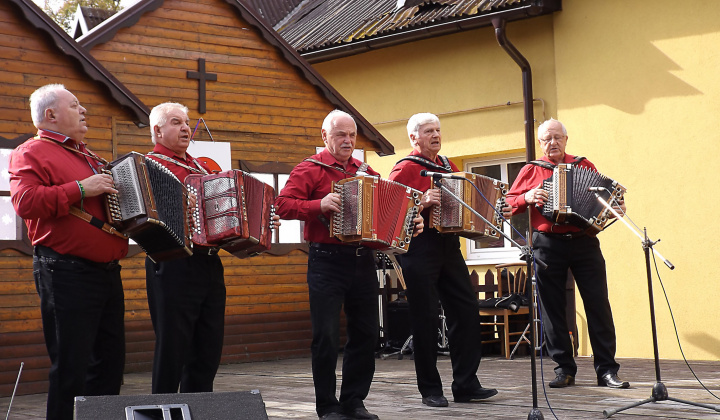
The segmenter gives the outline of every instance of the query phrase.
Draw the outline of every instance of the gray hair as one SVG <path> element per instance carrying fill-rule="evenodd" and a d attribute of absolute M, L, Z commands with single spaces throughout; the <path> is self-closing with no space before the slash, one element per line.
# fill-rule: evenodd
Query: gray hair
<path fill-rule="evenodd" d="M 435 114 L 429 113 L 418 113 L 411 116 L 407 124 L 407 129 L 408 137 L 413 134 L 417 136 L 420 126 L 430 123 L 435 123 L 440 124 L 439 118 Z M 411 141 L 411 146 L 413 146 Z"/>
<path fill-rule="evenodd" d="M 321 128 L 327 132 L 331 131 L 332 123 L 338 116 L 343 115 L 349 117 L 354 123 L 357 131 L 357 124 L 353 116 L 346 112 L 338 109 L 335 109 L 329 113 L 325 118 L 322 124 Z"/>
<path fill-rule="evenodd" d="M 538 138 L 540 137 L 542 132 L 543 133 L 547 131 L 548 126 L 554 122 L 556 122 L 560 124 L 564 136 L 567 136 L 567 132 L 566 128 L 563 123 L 551 117 L 551 118 L 547 120 L 540 124 L 538 128 L 537 133 Z"/>
<path fill-rule="evenodd" d="M 49 84 L 39 88 L 32 93 L 29 99 L 31 112 L 32 121 L 36 128 L 45 120 L 45 110 L 57 107 L 58 97 L 57 91 L 61 90 L 66 90 L 65 86 L 61 84 Z"/>
<path fill-rule="evenodd" d="M 151 132 L 152 143 L 155 144 L 157 140 L 154 128 L 155 126 L 162 127 L 167 121 L 168 114 L 175 109 L 181 109 L 187 116 L 189 110 L 185 105 L 174 102 L 165 102 L 154 107 L 151 111 L 149 117 Z"/>

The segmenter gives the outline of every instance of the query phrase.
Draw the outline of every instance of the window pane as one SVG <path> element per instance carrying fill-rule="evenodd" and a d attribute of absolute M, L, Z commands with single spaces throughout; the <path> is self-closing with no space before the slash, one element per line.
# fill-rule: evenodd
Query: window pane
<path fill-rule="evenodd" d="M 281 225 L 278 229 L 279 235 L 278 243 L 303 243 L 302 235 L 301 222 L 298 220 L 281 220 Z"/>
<path fill-rule="evenodd" d="M 277 243 L 300 243 L 304 242 L 303 237 L 303 226 L 300 220 L 287 220 L 281 219 L 281 226 L 278 228 Z M 279 194 L 289 178 L 289 174 L 278 174 L 278 182 L 277 193 Z"/>
<path fill-rule="evenodd" d="M 525 245 L 526 241 L 521 237 L 525 237 L 529 228 L 529 222 L 528 211 L 524 213 L 515 215 L 511 218 L 511 223 L 514 228 L 512 232 L 511 237 L 521 245 Z M 508 171 L 509 185 L 512 186 L 521 168 L 525 166 L 525 162 L 508 163 Z"/>
<path fill-rule="evenodd" d="M 0 199 L 0 240 L 19 240 L 21 233 L 21 227 L 20 223 L 22 223 L 20 219 L 16 214 L 13 207 L 9 196 L 2 196 Z"/>
<path fill-rule="evenodd" d="M 284 187 L 286 183 L 289 178 L 289 174 L 278 174 L 278 188 L 277 186 L 278 194 Z"/>
<path fill-rule="evenodd" d="M 473 173 L 482 175 L 496 179 L 500 180 L 502 179 L 501 174 L 501 165 L 489 165 L 487 166 L 481 166 L 473 167 L 472 170 Z"/>
<path fill-rule="evenodd" d="M 10 191 L 9 180 L 9 176 L 8 169 L 9 159 L 12 149 L 0 149 L 0 190 L 5 191 Z"/>
<path fill-rule="evenodd" d="M 263 182 L 272 186 L 275 188 L 274 183 L 274 178 L 273 174 L 263 173 L 251 173 L 251 175 Z"/>

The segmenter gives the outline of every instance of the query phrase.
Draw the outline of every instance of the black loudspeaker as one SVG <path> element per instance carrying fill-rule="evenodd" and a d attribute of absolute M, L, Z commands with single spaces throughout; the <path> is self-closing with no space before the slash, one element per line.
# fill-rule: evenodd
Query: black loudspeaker
<path fill-rule="evenodd" d="M 403 298 L 400 298 L 387 304 L 388 321 L 388 325 L 386 330 L 388 334 L 387 338 L 389 346 L 400 349 L 411 334 L 409 307 L 407 300 Z"/>
<path fill-rule="evenodd" d="M 75 420 L 257 420 L 268 420 L 264 402 L 258 390 L 239 392 L 180 393 L 174 394 L 99 396 L 80 396 L 75 398 Z"/>

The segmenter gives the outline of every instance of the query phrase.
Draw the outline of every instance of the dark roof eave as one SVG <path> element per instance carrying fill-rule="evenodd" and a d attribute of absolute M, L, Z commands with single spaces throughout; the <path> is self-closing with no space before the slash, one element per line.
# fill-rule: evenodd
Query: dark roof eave
<path fill-rule="evenodd" d="M 359 54 L 370 51 L 439 36 L 446 35 L 493 25 L 491 20 L 499 18 L 509 21 L 515 21 L 552 13 L 561 10 L 561 0 L 546 0 L 516 8 L 494 12 L 472 17 L 444 22 L 429 26 L 404 30 L 386 35 L 375 36 L 364 40 L 336 46 L 323 47 L 308 51 L 300 52 L 300 55 L 312 64 Z"/>
<path fill-rule="evenodd" d="M 28 21 L 37 29 L 48 34 L 59 49 L 68 56 L 75 59 L 89 77 L 105 86 L 109 91 L 111 96 L 117 103 L 126 108 L 135 116 L 134 123 L 139 126 L 149 125 L 149 109 L 133 94 L 95 59 L 87 53 L 44 12 L 30 0 L 11 0 L 21 11 Z"/>

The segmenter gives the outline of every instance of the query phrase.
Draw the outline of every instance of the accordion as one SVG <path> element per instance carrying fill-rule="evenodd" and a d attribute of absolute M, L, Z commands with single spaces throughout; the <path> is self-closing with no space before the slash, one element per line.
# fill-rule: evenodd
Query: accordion
<path fill-rule="evenodd" d="M 568 224 L 581 228 L 589 234 L 594 235 L 602 231 L 608 219 L 610 212 L 596 197 L 594 192 L 589 191 L 589 187 L 599 187 L 603 189 L 597 193 L 612 206 L 617 201 L 622 199 L 626 190 L 621 184 L 591 169 L 571 164 L 560 164 L 553 169 L 552 176 L 544 180 L 542 187 L 548 194 L 548 200 L 539 210 L 544 217 L 553 222 L 560 224 Z"/>
<path fill-rule="evenodd" d="M 159 163 L 136 152 L 131 152 L 108 164 L 102 171 L 112 176 L 118 194 L 107 194 L 108 221 L 111 225 L 134 240 L 147 254 L 154 261 L 162 261 L 192 255 L 186 218 L 187 208 L 187 200 L 184 186 L 172 172 Z"/>
<path fill-rule="evenodd" d="M 193 225 L 191 229 L 191 239 L 194 244 L 211 247 L 219 247 L 239 258 L 253 256 L 270 249 L 272 241 L 272 223 L 271 218 L 274 214 L 274 189 L 270 186 L 247 173 L 239 170 L 231 170 L 220 173 L 207 175 L 192 174 L 187 176 L 185 181 L 188 191 L 197 195 L 197 204 L 192 213 Z"/>
<path fill-rule="evenodd" d="M 399 183 L 372 176 L 357 176 L 332 183 L 332 191 L 341 195 L 341 211 L 334 214 L 330 221 L 330 234 L 343 242 L 356 243 L 392 254 L 398 254 L 407 252 L 414 228 L 413 219 L 417 216 L 422 193 Z"/>
<path fill-rule="evenodd" d="M 435 228 L 442 233 L 453 233 L 471 239 L 479 239 L 485 237 L 500 237 L 498 231 L 502 229 L 502 219 L 495 210 L 501 208 L 505 205 L 505 199 L 509 184 L 483 175 L 463 172 L 457 172 L 452 175 L 463 177 L 468 181 L 456 179 L 441 179 L 442 184 L 454 194 L 490 222 L 486 222 L 466 208 L 453 197 L 441 190 L 441 204 L 433 206 L 430 215 L 429 227 Z M 477 192 L 473 185 L 478 188 L 481 194 Z"/>

